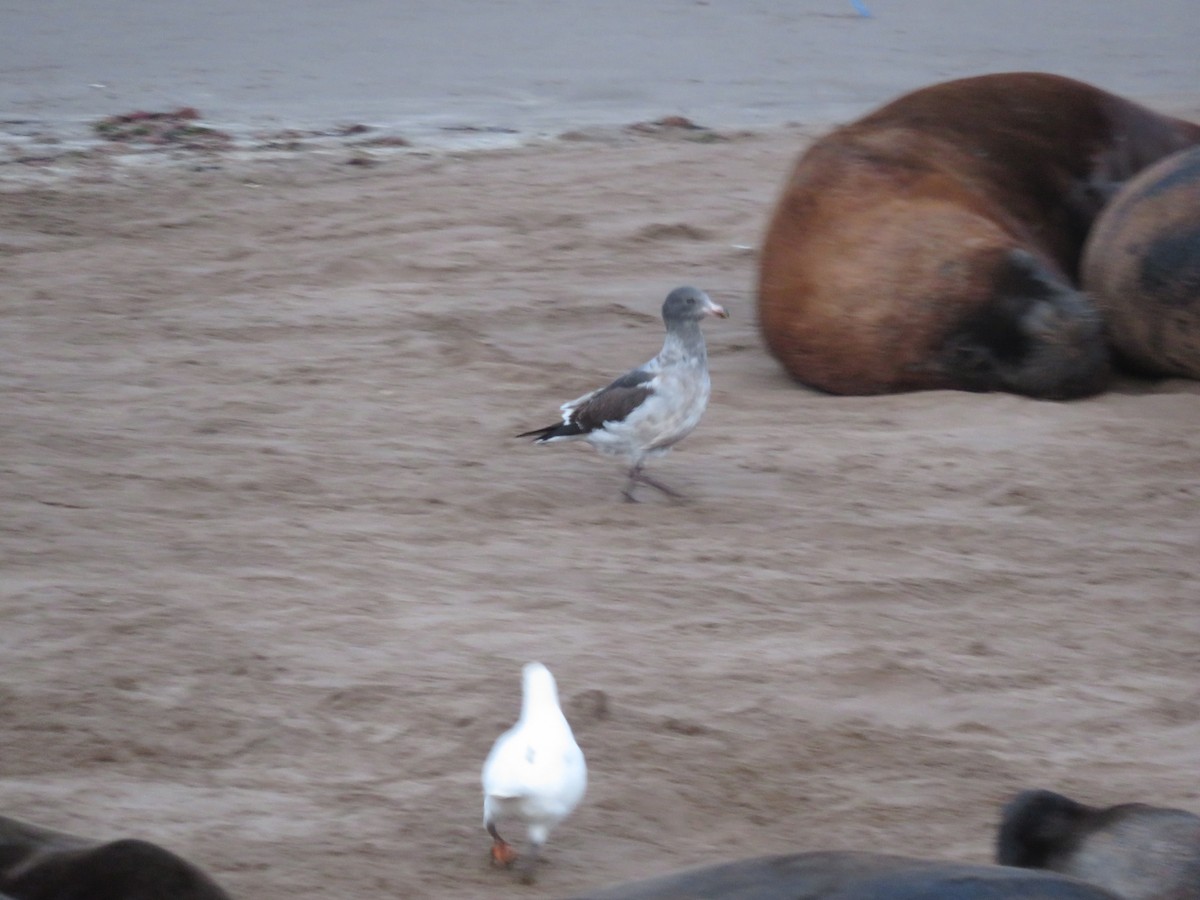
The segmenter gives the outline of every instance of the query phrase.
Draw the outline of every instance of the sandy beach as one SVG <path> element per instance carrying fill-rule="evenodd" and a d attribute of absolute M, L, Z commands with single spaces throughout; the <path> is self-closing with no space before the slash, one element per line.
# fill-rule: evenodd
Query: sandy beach
<path fill-rule="evenodd" d="M 840 120 L 909 88 L 951 76 L 1030 67 L 1076 76 L 1199 119 L 1197 24 L 1190 3 L 967 4 L 867 0 L 875 17 L 861 20 L 848 3 L 620 3 L 597 15 L 593 34 L 636 33 L 627 69 L 558 19 L 573 5 L 464 1 L 444 6 L 480 65 L 457 67 L 428 48 L 451 31 L 408 7 L 395 76 L 408 92 L 386 105 L 382 83 L 347 71 L 309 94 L 304 37 L 332 32 L 318 3 L 298 3 L 272 45 L 249 25 L 241 4 L 209 4 L 190 29 L 154 4 L 123 2 L 125 31 L 82 14 L 67 22 L 68 3 L 0 11 L 12 46 L 1 95 L 7 156 L 0 168 L 0 813 L 102 838 L 136 835 L 159 841 L 209 870 L 236 897 L 557 897 L 675 867 L 801 849 L 866 849 L 968 861 L 988 861 L 998 806 L 1016 789 L 1047 786 L 1095 804 L 1136 800 L 1200 809 L 1200 383 L 1125 379 L 1094 400 L 1054 403 L 947 391 L 874 398 L 830 398 L 797 386 L 767 356 L 756 331 L 753 293 L 755 250 L 780 183 L 797 152 Z M 706 324 L 715 387 L 702 426 L 668 458 L 651 464 L 659 477 L 690 498 L 621 503 L 621 467 L 580 446 L 533 447 L 512 434 L 550 423 L 559 405 L 652 355 L 661 343 L 662 298 L 686 283 L 704 287 L 733 317 Z M 494 738 L 516 718 L 521 664 L 538 658 L 555 672 L 592 784 L 580 809 L 551 836 L 540 882 L 528 888 L 488 866 L 478 770 Z M 220 152 L 96 144 L 82 125 L 106 115 L 191 104 L 237 142 Z M 87 40 L 99 26 L 136 35 L 210 35 L 224 13 L 227 46 L 155 40 L 167 68 L 138 88 L 117 45 Z M 362 145 L 364 137 L 299 137 L 290 148 L 254 133 L 364 122 L 372 134 L 408 135 L 410 147 Z M 527 54 L 498 48 L 478 36 L 535 19 Z M 449 124 L 510 130 L 489 150 L 458 147 Z M 334 43 L 362 40 L 363 66 L 386 55 L 368 18 Z M 707 129 L 627 128 L 665 115 L 685 115 Z M 275 67 L 260 97 L 237 80 Z M 55 47 L 91 47 L 109 68 Z"/>

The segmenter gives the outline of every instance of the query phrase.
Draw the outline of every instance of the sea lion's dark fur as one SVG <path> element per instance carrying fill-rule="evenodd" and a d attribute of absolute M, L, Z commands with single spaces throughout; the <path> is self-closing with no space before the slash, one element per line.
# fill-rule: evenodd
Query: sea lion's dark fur
<path fill-rule="evenodd" d="M 1082 267 L 1082 284 L 1105 318 L 1110 344 L 1123 362 L 1148 373 L 1200 378 L 1200 147 L 1178 152 L 1148 168 L 1129 182 L 1099 216 L 1085 246 Z"/>
<path fill-rule="evenodd" d="M 996 860 L 1002 865 L 1050 870 L 1098 884 L 1130 900 L 1200 900 L 1200 817 L 1183 810 L 1131 803 L 1107 807 L 1091 807 L 1049 790 L 1024 791 L 1005 806 L 998 834 Z"/>
<path fill-rule="evenodd" d="M 230 896 L 195 865 L 153 843 L 135 839 L 124 839 L 102 843 L 35 826 L 10 818 L 0 817 L 0 900 L 6 897 L 15 900 L 230 900 Z"/>
<path fill-rule="evenodd" d="M 839 852 L 815 852 L 756 858 L 684 871 L 656 878 L 590 891 L 573 900 L 1118 900 L 1101 888 L 1062 876 L 1003 867 L 923 860 L 869 853 Z"/>

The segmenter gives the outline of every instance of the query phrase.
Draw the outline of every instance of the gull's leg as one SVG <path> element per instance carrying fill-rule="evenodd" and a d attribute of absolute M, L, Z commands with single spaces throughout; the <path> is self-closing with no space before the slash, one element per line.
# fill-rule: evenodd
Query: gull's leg
<path fill-rule="evenodd" d="M 491 857 L 493 865 L 509 868 L 518 858 L 518 854 L 512 846 L 500 837 L 494 823 L 488 822 L 485 827 L 493 839 L 493 845 L 491 849 Z"/>
<path fill-rule="evenodd" d="M 657 489 L 673 499 L 685 499 L 683 495 L 641 471 L 639 468 L 635 479 Z"/>
<path fill-rule="evenodd" d="M 634 490 L 641 477 L 641 462 L 634 464 L 630 469 L 628 475 L 628 480 L 623 491 L 623 495 L 626 501 L 632 503 L 638 502 L 634 494 Z"/>
<path fill-rule="evenodd" d="M 530 823 L 528 829 L 529 842 L 518 866 L 520 881 L 526 884 L 532 884 L 535 879 L 535 872 L 539 862 L 542 848 L 548 836 L 548 827 L 543 823 Z"/>
<path fill-rule="evenodd" d="M 530 842 L 517 867 L 520 881 L 525 884 L 533 884 L 536 879 L 536 870 L 540 858 L 541 844 L 534 842 Z"/>

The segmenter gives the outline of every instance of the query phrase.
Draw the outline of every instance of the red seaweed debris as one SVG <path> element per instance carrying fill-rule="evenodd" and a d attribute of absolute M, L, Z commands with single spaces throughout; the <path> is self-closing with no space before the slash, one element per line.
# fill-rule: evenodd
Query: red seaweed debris
<path fill-rule="evenodd" d="M 195 123 L 201 115 L 194 107 L 181 107 L 173 111 L 163 112 L 136 111 L 119 115 L 110 116 L 93 123 L 92 127 L 97 136 L 111 142 L 135 144 L 148 144 L 158 147 L 175 147 L 191 150 L 227 150 L 233 143 L 233 137 L 225 132 Z"/>
<path fill-rule="evenodd" d="M 699 125 L 688 118 L 680 115 L 668 115 L 656 120 L 637 122 L 626 126 L 627 132 L 668 137 L 681 137 L 686 140 L 704 143 L 727 140 L 725 136 L 705 126 Z"/>

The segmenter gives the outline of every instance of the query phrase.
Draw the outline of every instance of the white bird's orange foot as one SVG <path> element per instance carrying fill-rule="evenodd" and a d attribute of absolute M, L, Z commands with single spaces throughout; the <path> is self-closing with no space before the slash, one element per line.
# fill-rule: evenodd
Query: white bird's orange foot
<path fill-rule="evenodd" d="M 511 844 L 497 837 L 495 837 L 491 850 L 491 854 L 492 864 L 497 867 L 510 868 L 519 857 L 518 853 Z"/>

